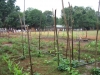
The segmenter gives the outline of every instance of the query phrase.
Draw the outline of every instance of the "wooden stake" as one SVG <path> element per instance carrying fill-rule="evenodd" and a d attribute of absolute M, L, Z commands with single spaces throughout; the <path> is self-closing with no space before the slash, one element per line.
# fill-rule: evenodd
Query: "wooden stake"
<path fill-rule="evenodd" d="M 72 16 L 72 6 L 68 7 L 70 8 L 70 21 L 71 19 L 70 23 L 71 21 L 72 31 L 72 61 L 74 57 L 73 50 L 73 27 Z"/>
<path fill-rule="evenodd" d="M 69 33 L 69 24 L 68 27 L 68 44 L 70 52 L 70 73 L 72 68 L 71 65 L 71 59 L 72 61 L 71 57 L 72 51 L 71 53 L 70 44 Z M 68 1 L 69 7 L 70 8 L 71 7 L 69 2 Z"/>
<path fill-rule="evenodd" d="M 39 55 L 40 53 L 40 41 L 41 43 L 40 34 L 41 36 L 40 32 L 41 22 L 41 16 L 40 18 L 40 22 L 39 33 Z"/>
<path fill-rule="evenodd" d="M 27 35 L 28 45 L 29 55 L 30 63 L 31 71 L 30 69 L 30 74 L 33 75 L 32 63 L 31 54 L 30 44 L 29 37 L 29 30 L 27 25 Z M 25 25 L 25 0 L 24 1 L 24 27 Z M 26 31 L 26 26 L 25 29 Z"/>
<path fill-rule="evenodd" d="M 29 34 L 29 30 L 27 26 L 27 36 L 28 40 L 27 38 L 28 42 L 28 46 L 29 54 L 30 63 L 31 71 L 30 69 L 30 74 L 33 75 L 33 70 L 32 65 L 31 52 L 30 45 Z"/>
<path fill-rule="evenodd" d="M 80 38 L 79 41 L 78 48 L 79 46 L 78 55 L 78 61 L 80 61 Z"/>
<path fill-rule="evenodd" d="M 95 48 L 96 46 L 95 57 L 95 69 L 97 66 L 97 55 L 98 47 L 97 42 L 98 44 L 98 38 L 99 26 L 98 25 L 99 17 L 100 13 L 99 15 L 100 4 L 100 0 L 99 1 L 98 12 L 97 19 L 97 23 L 96 27 L 97 27 L 96 40 L 96 44 Z"/>
<path fill-rule="evenodd" d="M 53 8 L 52 10 L 54 23 L 54 49 L 56 53 L 55 44 L 55 30 L 56 26 L 55 19 L 55 14 L 53 12 Z"/>
<path fill-rule="evenodd" d="M 86 40 L 87 38 L 87 28 L 86 30 Z"/>
<path fill-rule="evenodd" d="M 24 47 L 23 36 L 23 32 L 22 25 L 22 21 L 20 15 L 18 13 L 19 17 L 21 26 L 22 36 L 22 43 L 23 55 L 24 57 Z"/>
<path fill-rule="evenodd" d="M 56 24 L 56 9 L 55 12 L 55 29 L 56 33 L 55 31 L 56 36 L 56 40 L 57 46 L 57 53 L 58 63 L 58 67 L 59 65 L 59 48 L 58 37 Z"/>
<path fill-rule="evenodd" d="M 64 8 L 63 0 L 62 0 L 62 4 L 63 12 L 64 21 L 66 26 L 67 34 L 67 40 L 66 53 L 66 59 L 67 57 L 67 53 L 69 49 L 69 24 L 68 26 L 66 16 Z"/>

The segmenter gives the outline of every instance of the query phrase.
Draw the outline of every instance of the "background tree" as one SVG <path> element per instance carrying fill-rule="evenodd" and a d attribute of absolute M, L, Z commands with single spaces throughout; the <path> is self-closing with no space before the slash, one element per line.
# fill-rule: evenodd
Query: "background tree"
<path fill-rule="evenodd" d="M 41 26 L 42 28 L 45 24 L 45 17 L 42 12 L 43 11 L 41 11 L 37 9 L 30 8 L 25 11 L 26 16 L 25 14 L 26 20 L 26 24 L 29 24 L 31 28 L 32 27 L 36 28 L 40 27 L 40 20 L 41 22 Z"/>
<path fill-rule="evenodd" d="M 97 16 L 95 10 L 91 9 L 93 8 L 88 7 L 84 8 L 85 7 L 80 7 L 76 6 L 72 8 L 72 15 L 74 22 L 74 28 L 81 28 L 89 30 L 89 29 L 93 29 L 97 28 L 95 27 L 96 23 L 96 18 Z M 64 8 L 65 10 L 67 20 L 69 24 L 70 27 L 70 22 L 69 13 L 70 15 L 69 10 L 70 12 L 69 8 Z M 64 21 L 62 16 L 62 25 L 63 24 L 64 24 L 63 20 Z M 63 13 L 62 14 L 63 16 Z"/>
<path fill-rule="evenodd" d="M 0 0 L 0 24 L 1 28 L 3 26 L 5 26 L 5 20 L 7 16 L 7 5 L 6 0 Z"/>
<path fill-rule="evenodd" d="M 21 14 L 24 14 L 20 12 L 20 7 L 16 6 L 15 5 L 16 0 L 0 0 L 0 27 L 15 27 L 15 28 L 19 26 L 20 24 L 19 15 L 20 13 L 21 17 L 21 18 L 23 22 L 23 15 Z M 73 24 L 74 28 L 81 28 L 89 30 L 90 29 L 95 29 L 96 27 L 96 19 L 98 15 L 100 17 L 98 14 L 97 16 L 97 12 L 90 7 L 85 7 L 87 8 L 76 6 L 74 7 L 72 7 L 72 15 L 74 23 Z M 54 24 L 53 16 L 52 11 L 46 10 L 46 11 L 42 13 L 42 11 L 37 9 L 32 8 L 28 8 L 25 12 L 25 16 L 26 20 L 25 18 L 26 24 L 27 24 L 31 27 L 37 28 L 39 27 L 44 28 L 46 26 L 53 26 Z M 69 25 L 70 27 L 70 16 L 69 18 L 70 13 L 69 13 L 70 11 L 68 7 L 63 9 L 65 9 L 65 10 L 67 21 L 67 22 Z M 63 16 L 62 10 L 61 9 L 61 14 L 62 14 L 61 18 L 56 18 L 57 24 L 61 24 L 64 25 L 64 20 L 62 16 Z M 40 24 L 40 20 L 41 22 L 41 27 Z M 100 28 L 100 24 L 99 22 L 99 26 Z"/>
<path fill-rule="evenodd" d="M 0 21 L 1 27 L 10 27 L 8 26 L 12 27 L 16 27 L 18 24 L 18 12 L 16 12 L 20 10 L 21 9 L 17 6 L 15 6 L 15 4 L 16 0 L 0 0 Z"/>
<path fill-rule="evenodd" d="M 16 28 L 20 25 L 19 14 L 20 14 L 19 11 L 20 9 L 17 5 L 10 14 L 9 12 L 9 14 L 6 19 L 6 23 L 8 27 L 12 28 Z"/>
<path fill-rule="evenodd" d="M 53 20 L 53 16 L 52 11 L 47 11 L 49 10 L 46 11 L 43 13 L 46 18 L 46 26 L 53 26 L 54 24 Z"/>

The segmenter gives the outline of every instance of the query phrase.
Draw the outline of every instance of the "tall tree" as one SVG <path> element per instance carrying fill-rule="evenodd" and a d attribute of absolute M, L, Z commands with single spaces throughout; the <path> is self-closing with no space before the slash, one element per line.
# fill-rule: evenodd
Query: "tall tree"
<path fill-rule="evenodd" d="M 72 8 L 73 12 L 72 10 L 72 15 L 74 22 L 74 28 L 80 28 L 87 29 L 88 30 L 92 28 L 93 30 L 95 28 L 96 22 L 96 12 L 90 7 L 85 7 L 87 8 L 81 7 L 76 6 Z M 69 22 L 69 26 L 70 24 L 69 12 L 69 8 L 64 8 L 65 10 L 67 21 Z M 62 18 L 62 25 L 64 23 L 63 20 L 63 16 Z M 63 13 L 61 14 L 63 15 Z"/>
<path fill-rule="evenodd" d="M 16 16 L 14 15 L 15 9 L 17 8 L 15 7 L 15 2 L 16 2 L 16 0 L 0 0 L 0 24 L 1 24 L 1 27 L 8 27 L 8 25 L 9 23 L 8 22 L 11 22 L 9 20 L 11 20 L 10 16 L 12 16 L 13 13 L 13 16 Z M 13 20 L 13 22 L 15 21 Z M 15 17 L 15 18 L 17 18 Z M 8 20 L 8 19 L 10 19 Z M 7 24 L 8 23 L 8 24 Z M 11 24 L 11 23 L 10 24 Z"/>
<path fill-rule="evenodd" d="M 26 23 L 30 25 L 30 27 L 35 27 L 36 28 L 40 27 L 40 19 L 41 21 L 41 26 L 42 28 L 45 24 L 45 16 L 41 13 L 43 12 L 37 9 L 30 8 L 25 11 L 26 17 L 25 15 L 26 19 Z"/>
<path fill-rule="evenodd" d="M 48 10 L 43 13 L 45 15 L 46 19 L 46 25 L 49 26 L 53 26 L 54 22 L 53 21 L 53 16 L 52 11 L 48 11 Z"/>
<path fill-rule="evenodd" d="M 19 26 L 20 24 L 19 16 L 20 12 L 19 11 L 20 9 L 17 5 L 14 10 L 10 13 L 6 19 L 6 21 L 5 21 L 8 27 L 10 27 L 15 28 Z"/>
<path fill-rule="evenodd" d="M 6 0 L 0 0 L 0 21 L 1 27 L 5 25 L 5 23 L 4 23 L 7 16 L 7 10 L 6 6 L 7 8 Z"/>

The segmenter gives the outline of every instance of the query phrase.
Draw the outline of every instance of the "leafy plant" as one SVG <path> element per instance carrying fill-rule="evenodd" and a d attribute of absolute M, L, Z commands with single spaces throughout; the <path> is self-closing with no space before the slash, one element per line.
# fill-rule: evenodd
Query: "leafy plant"
<path fill-rule="evenodd" d="M 91 56 L 87 54 L 85 54 L 84 57 L 86 62 L 89 63 L 91 58 Z"/>
<path fill-rule="evenodd" d="M 72 68 L 68 67 L 67 69 L 70 74 L 73 75 L 80 75 L 78 70 L 77 70 L 74 68 Z M 70 69 L 71 69 L 71 70 L 70 71 Z"/>
<path fill-rule="evenodd" d="M 69 66 L 70 68 L 70 61 L 67 59 L 60 59 L 60 65 L 58 66 L 58 70 L 62 71 L 66 71 Z M 78 61 L 77 60 L 73 60 L 71 64 L 72 67 L 77 67 L 78 65 Z"/>
<path fill-rule="evenodd" d="M 13 66 L 14 74 L 15 75 L 23 75 L 22 71 L 22 67 L 21 70 L 18 66 L 18 64 L 16 64 Z"/>
<path fill-rule="evenodd" d="M 93 50 L 92 51 L 94 50 L 96 45 L 96 41 L 91 41 L 93 42 L 89 42 L 85 47 L 89 50 Z M 100 50 L 100 41 L 97 42 L 98 48 L 99 53 L 100 52 L 99 48 Z"/>
<path fill-rule="evenodd" d="M 30 73 L 24 73 L 22 72 L 23 68 L 21 68 L 17 65 L 19 64 L 14 64 L 14 62 L 10 60 L 8 55 L 6 54 L 7 55 L 3 55 L 3 57 L 2 57 L 5 62 L 6 60 L 7 66 L 8 64 L 9 71 L 15 75 L 28 75 Z"/>
<path fill-rule="evenodd" d="M 91 75 L 100 75 L 100 68 L 93 68 L 91 71 Z"/>

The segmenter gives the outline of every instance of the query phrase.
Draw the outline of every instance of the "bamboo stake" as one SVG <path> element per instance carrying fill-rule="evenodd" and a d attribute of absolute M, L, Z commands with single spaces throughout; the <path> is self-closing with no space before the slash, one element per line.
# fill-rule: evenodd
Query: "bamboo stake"
<path fill-rule="evenodd" d="M 40 53 L 40 41 L 41 43 L 40 34 L 41 36 L 40 32 L 40 26 L 39 28 L 39 55 Z M 41 16 L 40 18 L 40 25 L 41 27 Z"/>
<path fill-rule="evenodd" d="M 78 53 L 78 61 L 80 61 L 80 38 L 79 40 L 79 45 L 78 43 L 79 48 Z"/>
<path fill-rule="evenodd" d="M 98 47 L 97 49 L 98 45 L 97 44 L 98 40 L 98 36 L 99 28 L 98 23 L 99 17 L 98 17 L 100 14 L 99 15 L 100 4 L 100 0 L 99 1 L 98 12 L 97 19 L 97 23 L 96 28 L 97 26 L 96 38 L 96 42 L 95 46 L 96 44 L 95 48 L 96 46 L 95 57 L 95 69 L 97 66 L 97 53 Z"/>
<path fill-rule="evenodd" d="M 86 40 L 87 38 L 87 28 L 86 30 Z"/>
<path fill-rule="evenodd" d="M 74 59 L 73 48 L 73 27 L 72 16 L 72 6 L 68 7 L 70 8 L 70 17 L 71 21 L 69 22 L 71 22 L 72 30 L 72 61 Z"/>
<path fill-rule="evenodd" d="M 54 25 L 54 51 L 55 49 L 55 27 L 56 29 L 55 17 L 54 18 L 55 14 L 53 12 L 53 8 L 52 10 L 53 15 Z"/>
<path fill-rule="evenodd" d="M 71 67 L 72 69 L 71 64 L 71 53 L 72 53 L 70 48 L 70 44 L 69 35 L 69 25 L 68 27 L 68 44 L 70 52 L 70 73 L 71 71 Z M 68 1 L 69 7 L 70 8 L 71 8 L 70 3 Z"/>
<path fill-rule="evenodd" d="M 29 55 L 30 63 L 31 71 L 30 69 L 30 74 L 33 75 L 32 62 L 31 55 L 30 51 L 31 52 L 30 46 L 29 35 L 29 30 L 27 25 L 27 35 L 28 45 Z M 25 25 L 25 0 L 24 1 L 24 27 Z M 26 31 L 26 26 L 25 29 Z"/>
<path fill-rule="evenodd" d="M 9 42 L 9 36 L 10 34 L 8 29 L 8 35 L 7 33 L 8 40 Z"/>
<path fill-rule="evenodd" d="M 63 0 L 62 1 L 62 5 L 63 13 L 64 21 L 66 26 L 67 34 L 67 40 L 66 53 L 66 59 L 67 57 L 67 53 L 69 49 L 69 43 L 68 45 L 69 39 L 69 24 L 68 26 L 66 19 L 67 21 L 66 16 L 66 14 L 65 13 Z"/>
<path fill-rule="evenodd" d="M 58 63 L 58 67 L 59 65 L 59 48 L 58 37 L 56 24 L 56 9 L 55 11 L 55 31 L 56 39 L 57 47 L 57 51 Z"/>
<path fill-rule="evenodd" d="M 28 42 L 28 46 L 29 54 L 30 63 L 31 71 L 30 69 L 30 74 L 33 75 L 33 70 L 32 65 L 31 52 L 30 45 L 29 34 L 29 30 L 27 25 L 27 36 L 28 40 L 27 38 Z"/>
<path fill-rule="evenodd" d="M 25 0 L 24 1 L 24 11 L 23 15 L 24 21 L 24 26 L 26 32 L 27 30 L 26 31 L 25 20 Z M 27 33 L 25 35 L 25 40 L 26 42 L 26 37 Z"/>
<path fill-rule="evenodd" d="M 23 36 L 23 32 L 22 25 L 22 21 L 20 15 L 18 13 L 19 17 L 21 26 L 22 36 L 22 43 L 23 55 L 24 57 L 24 47 Z"/>
<path fill-rule="evenodd" d="M 39 29 L 39 55 L 40 53 L 40 27 Z"/>
<path fill-rule="evenodd" d="M 48 31 L 47 37 L 49 37 L 49 28 Z"/>

